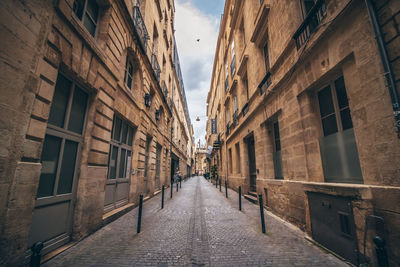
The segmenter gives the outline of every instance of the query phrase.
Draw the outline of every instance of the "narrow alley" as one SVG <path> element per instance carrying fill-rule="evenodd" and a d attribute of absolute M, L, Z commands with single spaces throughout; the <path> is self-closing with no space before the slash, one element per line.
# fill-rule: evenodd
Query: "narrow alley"
<path fill-rule="evenodd" d="M 268 212 L 265 214 L 267 235 L 261 233 L 259 207 L 243 199 L 242 204 L 242 211 L 238 211 L 238 196 L 236 192 L 228 190 L 229 198 L 225 199 L 224 188 L 221 192 L 202 177 L 194 177 L 183 183 L 178 193 L 175 189 L 171 200 L 168 189 L 165 195 L 165 207 L 161 210 L 161 193 L 143 204 L 142 230 L 138 235 L 136 231 L 138 212 L 137 208 L 123 216 L 44 264 L 44 266 L 186 266 L 318 266 L 347 266 L 331 254 L 326 253 L 306 240 L 302 232 L 272 216 Z"/>

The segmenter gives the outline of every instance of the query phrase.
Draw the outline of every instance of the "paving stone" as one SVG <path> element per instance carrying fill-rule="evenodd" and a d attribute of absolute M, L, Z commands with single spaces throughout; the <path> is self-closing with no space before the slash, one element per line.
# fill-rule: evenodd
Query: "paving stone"
<path fill-rule="evenodd" d="M 213 186 L 201 177 L 195 177 L 186 182 L 182 183 L 182 188 L 177 194 L 175 190 L 172 200 L 166 193 L 164 209 L 160 210 L 161 194 L 144 203 L 141 233 L 136 234 L 138 208 L 133 210 L 112 223 L 109 224 L 64 252 L 47 262 L 42 266 L 201 266 L 346 266 L 347 264 L 320 249 L 304 239 L 304 233 L 277 219 L 265 210 L 267 234 L 262 234 L 259 213 L 259 207 L 247 201 L 242 200 L 242 211 L 238 211 L 238 196 L 235 192 L 230 190 L 228 199 Z"/>

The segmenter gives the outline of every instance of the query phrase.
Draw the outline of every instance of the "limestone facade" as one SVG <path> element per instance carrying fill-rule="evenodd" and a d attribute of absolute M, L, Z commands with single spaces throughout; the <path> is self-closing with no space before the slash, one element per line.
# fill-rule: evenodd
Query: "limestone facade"
<path fill-rule="evenodd" d="M 192 163 L 193 146 L 191 126 L 174 35 L 174 0 L 151 1 L 75 0 L 43 1 L 34 0 L 30 1 L 2 1 L 0 5 L 1 43 L 1 84 L 0 108 L 2 112 L 0 127 L 1 134 L 0 161 L 0 265 L 22 265 L 30 254 L 30 246 L 37 241 L 44 242 L 43 255 L 69 242 L 81 239 L 99 228 L 110 220 L 137 205 L 140 194 L 151 197 L 164 184 L 169 186 L 171 177 L 178 167 L 183 175 L 187 175 Z"/>
<path fill-rule="evenodd" d="M 372 236 L 377 235 L 384 237 L 390 265 L 399 265 L 400 234 L 400 209 L 400 152 L 398 99 L 400 84 L 400 37 L 399 33 L 400 9 L 399 1 L 389 0 L 362 1 L 358 0 L 284 0 L 274 0 L 248 1 L 226 0 L 215 56 L 211 84 L 207 100 L 208 105 L 207 146 L 213 146 L 211 165 L 217 166 L 219 178 L 228 181 L 229 187 L 236 189 L 241 185 L 244 192 L 255 191 L 263 196 L 265 206 L 274 213 L 309 233 L 312 238 L 356 264 L 366 262 L 377 264 Z M 388 64 L 393 74 L 387 74 L 378 47 L 367 4 L 377 17 L 377 26 L 383 33 L 383 46 L 388 56 Z M 388 83 L 391 77 L 395 84 L 391 92 Z M 366 238 L 364 254 L 364 234 L 366 230 Z M 350 253 L 341 251 L 345 247 Z"/>

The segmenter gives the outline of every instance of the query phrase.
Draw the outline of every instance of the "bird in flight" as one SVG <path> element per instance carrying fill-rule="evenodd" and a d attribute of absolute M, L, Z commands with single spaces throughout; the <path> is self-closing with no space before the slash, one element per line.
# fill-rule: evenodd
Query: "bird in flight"
<path fill-rule="evenodd" d="M 199 39 L 195 40 L 198 42 L 201 40 Z"/>

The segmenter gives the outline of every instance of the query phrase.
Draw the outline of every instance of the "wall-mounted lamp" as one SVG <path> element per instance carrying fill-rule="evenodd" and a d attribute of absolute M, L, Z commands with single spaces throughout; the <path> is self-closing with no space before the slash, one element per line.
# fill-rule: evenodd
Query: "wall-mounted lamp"
<path fill-rule="evenodd" d="M 146 93 L 144 98 L 145 102 L 145 106 L 148 108 L 150 108 L 151 102 L 151 98 L 150 94 Z"/>
<path fill-rule="evenodd" d="M 155 113 L 155 117 L 156 121 L 159 121 L 160 119 L 160 110 L 156 110 Z"/>

